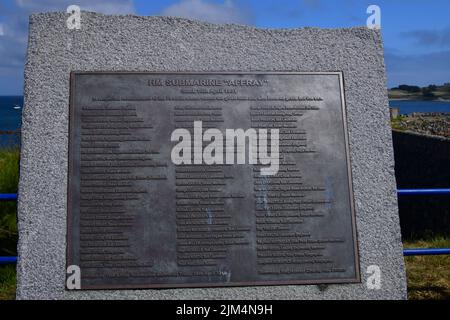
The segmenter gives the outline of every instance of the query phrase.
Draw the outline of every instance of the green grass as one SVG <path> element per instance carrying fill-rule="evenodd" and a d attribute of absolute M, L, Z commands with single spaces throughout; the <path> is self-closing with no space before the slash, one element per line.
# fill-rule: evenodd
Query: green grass
<path fill-rule="evenodd" d="M 437 300 L 450 299 L 450 255 L 440 255 L 436 256 L 413 256 L 405 257 L 405 261 L 408 281 L 408 297 L 412 300 L 426 300 L 430 299 Z M 440 237 L 440 238 L 420 240 L 414 240 L 404 241 L 404 248 L 437 248 L 450 247 L 450 238 Z"/>
<path fill-rule="evenodd" d="M 17 192 L 17 188 L 19 173 L 19 160 L 20 150 L 17 148 L 0 149 L 0 191 L 3 193 L 13 193 Z"/>
<path fill-rule="evenodd" d="M 15 255 L 16 253 L 17 234 L 16 217 L 16 205 L 15 201 L 2 201 L 0 204 L 0 255 Z M 19 174 L 19 157 L 20 153 L 18 148 L 0 149 L 0 193 L 17 193 L 17 189 Z"/>
<path fill-rule="evenodd" d="M 13 256 L 17 255 L 16 246 L 18 237 L 17 233 L 16 218 L 16 212 L 17 210 L 15 201 L 2 202 L 0 204 L 0 256 Z M 19 173 L 19 149 L 15 148 L 10 148 L 6 149 L 0 149 L 0 193 L 17 193 L 17 189 Z M 8 265 L 4 266 L 0 266 L 0 300 L 10 300 L 15 298 L 16 278 L 16 274 L 15 265 Z"/>
<path fill-rule="evenodd" d="M 407 117 L 401 115 L 391 120 L 391 126 L 393 130 L 404 131 L 405 129 L 401 124 L 403 120 Z"/>
<path fill-rule="evenodd" d="M 0 269 L 0 300 L 14 300 L 15 298 L 16 284 L 16 272 L 15 265 L 7 265 L 5 266 L 1 266 Z"/>

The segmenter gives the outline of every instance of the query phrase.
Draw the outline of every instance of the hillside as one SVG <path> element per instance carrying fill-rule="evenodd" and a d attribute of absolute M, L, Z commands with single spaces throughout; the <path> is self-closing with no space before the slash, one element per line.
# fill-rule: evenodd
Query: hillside
<path fill-rule="evenodd" d="M 394 100 L 450 100 L 450 83 L 447 83 L 443 85 L 430 85 L 426 87 L 422 87 L 406 85 L 401 85 L 398 87 L 392 88 L 388 90 L 389 99 Z"/>

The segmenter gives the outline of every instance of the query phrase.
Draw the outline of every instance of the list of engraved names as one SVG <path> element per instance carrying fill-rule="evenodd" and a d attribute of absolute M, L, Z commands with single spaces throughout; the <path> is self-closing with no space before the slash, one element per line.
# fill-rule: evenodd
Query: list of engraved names
<path fill-rule="evenodd" d="M 355 282 L 359 281 L 358 263 L 342 74 L 338 72 L 322 73 L 106 73 L 73 72 L 71 79 L 68 210 L 68 265 L 80 266 L 82 288 L 147 288 Z M 170 140 L 175 129 L 186 129 L 195 141 L 194 122 L 201 123 L 201 134 L 214 127 L 225 135 L 227 129 L 279 130 L 279 167 L 275 175 L 261 175 L 262 163 L 195 162 L 176 164 L 171 160 L 172 149 L 179 142 Z M 189 157 L 208 148 L 214 140 L 203 136 Z M 259 148 L 247 138 L 245 154 L 247 158 Z M 223 154 L 240 151 L 231 149 L 223 140 Z"/>

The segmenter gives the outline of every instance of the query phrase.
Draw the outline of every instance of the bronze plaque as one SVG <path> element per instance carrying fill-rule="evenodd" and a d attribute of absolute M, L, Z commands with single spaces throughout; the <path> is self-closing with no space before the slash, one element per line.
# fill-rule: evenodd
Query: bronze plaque
<path fill-rule="evenodd" d="M 73 72 L 71 76 L 68 199 L 67 264 L 81 267 L 81 289 L 149 288 L 238 286 L 360 282 L 359 268 L 342 73 L 253 72 L 163 73 L 137 72 Z"/>

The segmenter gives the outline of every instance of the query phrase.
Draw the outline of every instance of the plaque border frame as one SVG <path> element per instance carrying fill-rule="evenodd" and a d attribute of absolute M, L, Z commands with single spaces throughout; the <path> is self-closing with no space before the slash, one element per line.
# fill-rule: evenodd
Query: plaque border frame
<path fill-rule="evenodd" d="M 253 281 L 205 283 L 204 282 L 196 283 L 145 284 L 85 285 L 81 285 L 81 290 L 106 290 L 127 289 L 134 290 L 157 289 L 196 288 L 246 287 L 255 286 L 309 285 L 332 284 L 354 284 L 361 283 L 360 262 L 356 218 L 351 162 L 349 142 L 346 101 L 345 96 L 344 75 L 343 71 L 302 72 L 297 71 L 184 71 L 75 71 L 70 71 L 69 100 L 68 150 L 67 191 L 66 244 L 66 270 L 72 263 L 72 250 L 71 241 L 73 233 L 72 191 L 73 161 L 74 152 L 72 149 L 73 129 L 75 125 L 74 106 L 75 75 L 110 75 L 120 74 L 143 75 L 147 74 L 152 75 L 171 75 L 175 74 L 180 75 L 272 75 L 337 75 L 339 79 L 341 110 L 344 135 L 346 162 L 350 202 L 353 246 L 355 266 L 355 277 L 351 278 L 342 278 L 322 279 L 270 281 Z M 68 291 L 74 291 L 67 288 L 67 282 L 63 287 Z"/>

